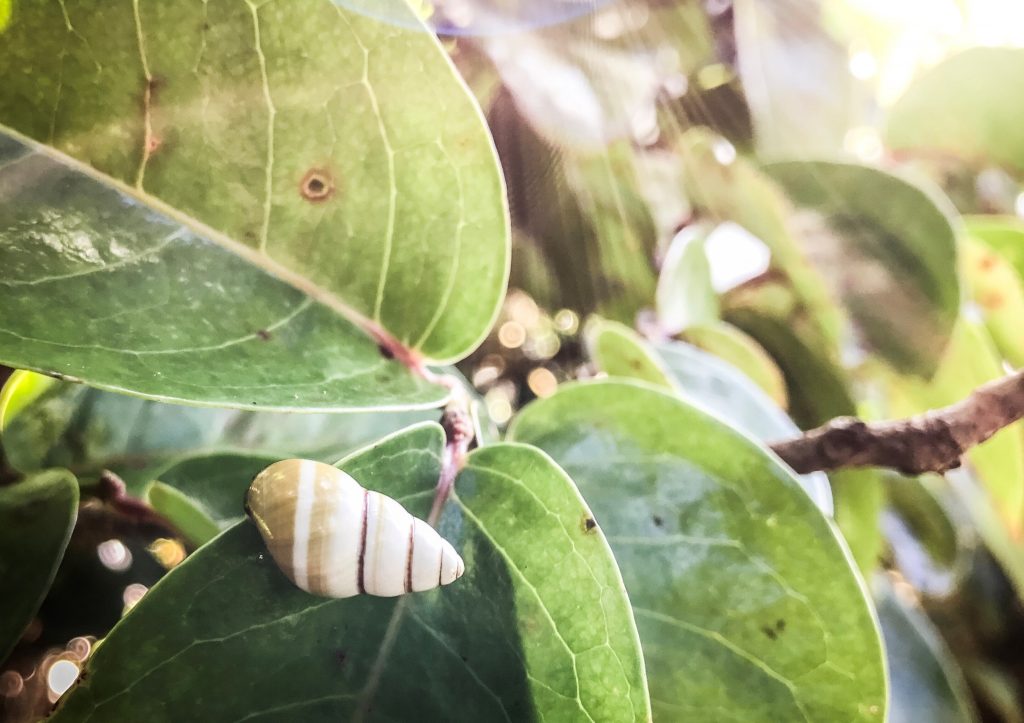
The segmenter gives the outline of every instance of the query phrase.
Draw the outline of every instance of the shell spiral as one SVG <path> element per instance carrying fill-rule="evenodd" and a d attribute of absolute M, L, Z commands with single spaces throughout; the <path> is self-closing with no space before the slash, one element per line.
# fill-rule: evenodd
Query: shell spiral
<path fill-rule="evenodd" d="M 364 488 L 345 472 L 326 464 L 310 460 L 289 459 L 272 464 L 255 477 L 247 496 L 247 507 L 278 567 L 300 588 L 315 595 L 342 598 L 364 593 L 386 597 L 427 590 L 454 582 L 464 573 L 464 563 L 453 547 L 425 522 L 416 518 L 390 497 Z"/>

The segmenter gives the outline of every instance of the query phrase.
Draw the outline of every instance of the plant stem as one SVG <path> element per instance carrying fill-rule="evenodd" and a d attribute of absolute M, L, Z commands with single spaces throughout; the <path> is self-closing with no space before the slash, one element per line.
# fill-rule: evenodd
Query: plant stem
<path fill-rule="evenodd" d="M 452 390 L 452 400 L 446 407 L 440 421 L 446 436 L 446 442 L 442 455 L 442 465 L 432 507 L 426 521 L 433 527 L 437 525 L 442 509 L 450 494 L 456 477 L 464 465 L 470 447 L 475 438 L 475 432 L 470 410 L 470 398 L 461 381 L 454 377 L 448 376 L 441 378 L 442 382 Z"/>
<path fill-rule="evenodd" d="M 962 457 L 968 450 L 990 438 L 998 431 L 1024 417 L 1024 369 L 980 387 L 960 402 L 905 419 L 873 423 L 867 423 L 852 417 L 840 417 L 799 437 L 775 443 L 770 448 L 798 473 L 870 466 L 892 468 L 910 476 L 931 472 L 941 473 L 960 466 Z"/>

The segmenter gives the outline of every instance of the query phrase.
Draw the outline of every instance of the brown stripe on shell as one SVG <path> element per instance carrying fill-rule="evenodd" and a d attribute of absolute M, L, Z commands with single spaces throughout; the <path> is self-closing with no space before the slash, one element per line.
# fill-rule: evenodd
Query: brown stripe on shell
<path fill-rule="evenodd" d="M 362 521 L 360 550 L 358 556 L 358 589 L 361 594 L 366 594 L 364 579 L 365 575 L 365 556 L 367 539 L 368 517 L 369 491 L 364 489 L 364 497 Z"/>
<path fill-rule="evenodd" d="M 438 577 L 438 587 L 442 586 L 443 563 L 444 555 L 444 548 L 443 543 L 440 547 L 440 555 L 438 567 L 439 568 Z"/>
<path fill-rule="evenodd" d="M 409 534 L 405 576 L 405 582 L 404 589 L 406 593 L 412 592 L 412 578 L 415 532 L 415 519 L 410 519 L 410 527 Z"/>

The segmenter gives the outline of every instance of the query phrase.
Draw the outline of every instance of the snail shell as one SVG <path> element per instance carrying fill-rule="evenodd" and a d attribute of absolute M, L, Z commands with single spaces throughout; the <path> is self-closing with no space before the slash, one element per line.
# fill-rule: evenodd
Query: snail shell
<path fill-rule="evenodd" d="M 367 490 L 346 473 L 328 464 L 302 459 L 288 459 L 272 464 L 256 476 L 248 491 L 247 508 L 277 565 L 300 588 L 315 595 L 342 598 L 364 593 L 387 597 L 427 590 L 452 583 L 464 573 L 463 561 L 450 544 L 422 520 L 415 518 L 395 500 L 377 492 Z"/>

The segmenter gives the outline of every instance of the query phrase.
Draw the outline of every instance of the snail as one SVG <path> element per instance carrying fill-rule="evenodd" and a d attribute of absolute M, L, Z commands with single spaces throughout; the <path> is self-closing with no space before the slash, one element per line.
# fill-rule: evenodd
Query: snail
<path fill-rule="evenodd" d="M 327 464 L 305 459 L 287 459 L 270 465 L 256 476 L 247 493 L 246 510 L 257 526 L 275 562 L 295 585 L 312 594 L 341 599 L 359 594 L 389 597 L 427 590 L 452 583 L 464 573 L 464 563 L 453 547 L 425 522 L 412 516 L 394 498 L 364 488 L 345 472 Z"/>

